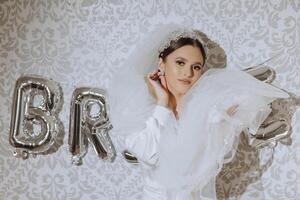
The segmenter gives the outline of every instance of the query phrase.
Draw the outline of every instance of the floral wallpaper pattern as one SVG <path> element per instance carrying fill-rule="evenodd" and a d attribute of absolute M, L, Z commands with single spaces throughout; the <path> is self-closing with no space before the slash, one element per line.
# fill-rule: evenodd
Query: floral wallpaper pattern
<path fill-rule="evenodd" d="M 91 148 L 85 158 L 82 166 L 72 166 L 68 145 L 69 102 L 73 91 L 76 87 L 85 86 L 97 87 L 105 89 L 109 84 L 112 75 L 126 58 L 140 37 L 148 32 L 154 24 L 173 22 L 190 25 L 201 30 L 221 45 L 226 51 L 228 58 L 228 67 L 242 69 L 259 64 L 268 59 L 273 58 L 266 64 L 276 69 L 277 77 L 273 83 L 300 96 L 300 0 L 192 0 L 188 1 L 178 0 L 149 0 L 145 1 L 97 0 L 0 0 L 0 166 L 0 199 L 43 199 L 47 200 L 74 199 L 127 200 L 141 199 L 142 185 L 140 166 L 128 163 L 119 156 L 114 163 L 108 163 L 98 159 Z M 13 157 L 13 149 L 8 142 L 12 98 L 15 81 L 21 74 L 38 74 L 52 79 L 60 83 L 64 92 L 64 106 L 60 116 L 64 124 L 65 132 L 64 143 L 56 153 L 24 160 Z M 239 150 L 234 161 L 225 165 L 216 182 L 219 199 L 261 199 L 260 187 L 264 188 L 263 195 L 266 200 L 300 200 L 300 117 L 298 109 L 291 122 L 294 130 L 291 145 L 278 144 L 273 153 L 272 162 L 260 176 L 259 182 L 249 172 L 254 165 L 252 161 L 260 157 L 262 162 L 272 154 L 267 148 L 259 152 L 248 146 L 242 135 Z"/>

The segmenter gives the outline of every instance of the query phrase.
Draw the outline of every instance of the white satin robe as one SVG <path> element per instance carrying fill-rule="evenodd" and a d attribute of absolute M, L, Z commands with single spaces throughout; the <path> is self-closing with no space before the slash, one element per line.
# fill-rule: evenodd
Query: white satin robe
<path fill-rule="evenodd" d="M 134 155 L 138 160 L 142 168 L 144 185 L 143 183 L 143 196 L 142 200 L 200 200 L 198 188 L 189 188 L 186 190 L 184 190 L 169 192 L 156 182 L 153 175 L 154 170 L 158 163 L 158 159 L 157 150 L 159 143 L 161 134 L 164 134 L 164 131 L 176 131 L 177 127 L 176 119 L 174 113 L 168 108 L 160 105 L 156 105 L 153 113 L 146 122 L 145 128 L 141 131 L 135 132 L 128 136 L 124 139 L 115 135 L 112 135 L 112 139 L 119 154 L 122 150 L 126 149 Z M 207 184 L 204 190 L 208 188 L 210 190 L 214 189 L 214 179 L 208 184 Z"/>

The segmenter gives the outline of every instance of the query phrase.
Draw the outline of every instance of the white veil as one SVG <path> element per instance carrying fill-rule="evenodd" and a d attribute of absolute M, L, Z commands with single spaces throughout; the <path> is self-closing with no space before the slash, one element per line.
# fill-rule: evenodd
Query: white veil
<path fill-rule="evenodd" d="M 254 132 L 258 128 L 271 111 L 268 103 L 278 98 L 287 98 L 288 94 L 270 85 L 259 81 L 245 72 L 226 69 L 226 56 L 224 50 L 214 42 L 207 38 L 205 34 L 201 33 L 207 58 L 206 63 L 207 70 L 185 95 L 179 110 L 179 120 L 176 132 L 168 132 L 161 135 L 159 149 L 159 163 L 155 173 L 156 179 L 169 190 L 183 188 L 201 188 L 210 183 L 222 167 L 224 156 L 228 153 L 236 142 L 236 138 L 243 128 L 250 127 Z M 112 134 L 121 140 L 129 134 L 143 129 L 146 121 L 152 113 L 155 106 L 155 100 L 150 94 L 144 79 L 145 74 L 157 69 L 158 59 L 158 50 L 164 42 L 169 40 L 170 33 L 184 27 L 174 24 L 159 24 L 152 32 L 140 40 L 126 62 L 120 67 L 118 72 L 114 75 L 108 91 L 108 96 L 110 119 L 113 125 Z M 235 103 L 239 103 L 239 109 L 233 119 L 226 115 L 224 110 Z M 206 197 L 215 199 L 214 191 L 210 191 Z M 205 194 L 199 194 L 202 198 Z"/>
<path fill-rule="evenodd" d="M 144 80 L 144 75 L 157 69 L 158 69 L 158 60 L 159 50 L 165 42 L 170 40 L 170 33 L 177 30 L 189 29 L 187 27 L 172 23 L 167 24 L 157 24 L 150 33 L 142 37 L 130 53 L 128 59 L 123 63 L 119 67 L 111 79 L 111 83 L 108 88 L 108 96 L 110 119 L 114 127 L 111 134 L 116 134 L 116 136 L 124 137 L 134 131 L 141 130 L 144 126 L 144 122 L 152 113 L 153 109 L 155 106 L 155 99 L 150 94 Z M 215 43 L 207 38 L 206 35 L 200 32 L 202 38 L 202 42 L 206 44 L 205 50 L 207 54 L 207 60 L 205 64 L 206 68 L 213 68 L 211 67 L 222 68 L 226 66 L 226 56 L 224 50 Z"/>
<path fill-rule="evenodd" d="M 117 73 L 113 74 L 110 86 L 108 88 L 108 96 L 110 119 L 114 127 L 113 128 L 112 133 L 119 137 L 124 137 L 134 131 L 137 131 L 142 129 L 147 118 L 152 115 L 152 111 L 155 105 L 155 99 L 149 94 L 147 86 L 144 80 L 144 75 L 158 68 L 157 63 L 158 48 L 162 41 L 166 40 L 169 32 L 163 30 L 176 30 L 180 26 L 173 24 L 161 26 L 156 27 L 155 31 L 145 37 L 140 39 L 138 44 L 134 47 L 134 51 L 130 52 L 130 55 L 126 61 L 117 69 Z"/>

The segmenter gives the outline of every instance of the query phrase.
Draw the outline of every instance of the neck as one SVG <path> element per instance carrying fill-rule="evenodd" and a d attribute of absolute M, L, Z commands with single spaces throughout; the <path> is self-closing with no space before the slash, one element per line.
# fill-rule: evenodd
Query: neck
<path fill-rule="evenodd" d="M 180 100 L 182 96 L 183 95 L 177 95 L 171 94 L 170 97 L 168 105 L 170 109 L 172 109 L 173 112 L 176 118 L 178 119 L 178 114 L 176 109 L 180 102 Z"/>

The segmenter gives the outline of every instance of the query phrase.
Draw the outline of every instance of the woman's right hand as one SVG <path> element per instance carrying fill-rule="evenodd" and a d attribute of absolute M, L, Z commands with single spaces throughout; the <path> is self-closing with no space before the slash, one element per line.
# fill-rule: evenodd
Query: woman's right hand
<path fill-rule="evenodd" d="M 227 114 L 231 117 L 237 112 L 237 107 L 240 105 L 236 104 L 230 107 L 226 110 Z"/>
<path fill-rule="evenodd" d="M 156 100 L 158 105 L 162 105 L 163 106 L 168 107 L 169 97 L 169 93 L 166 82 L 165 76 L 162 76 L 160 71 L 158 73 L 160 81 L 160 82 L 156 80 L 151 79 L 157 72 L 158 71 L 154 71 L 154 72 L 146 74 L 144 77 L 146 83 L 151 94 Z"/>

